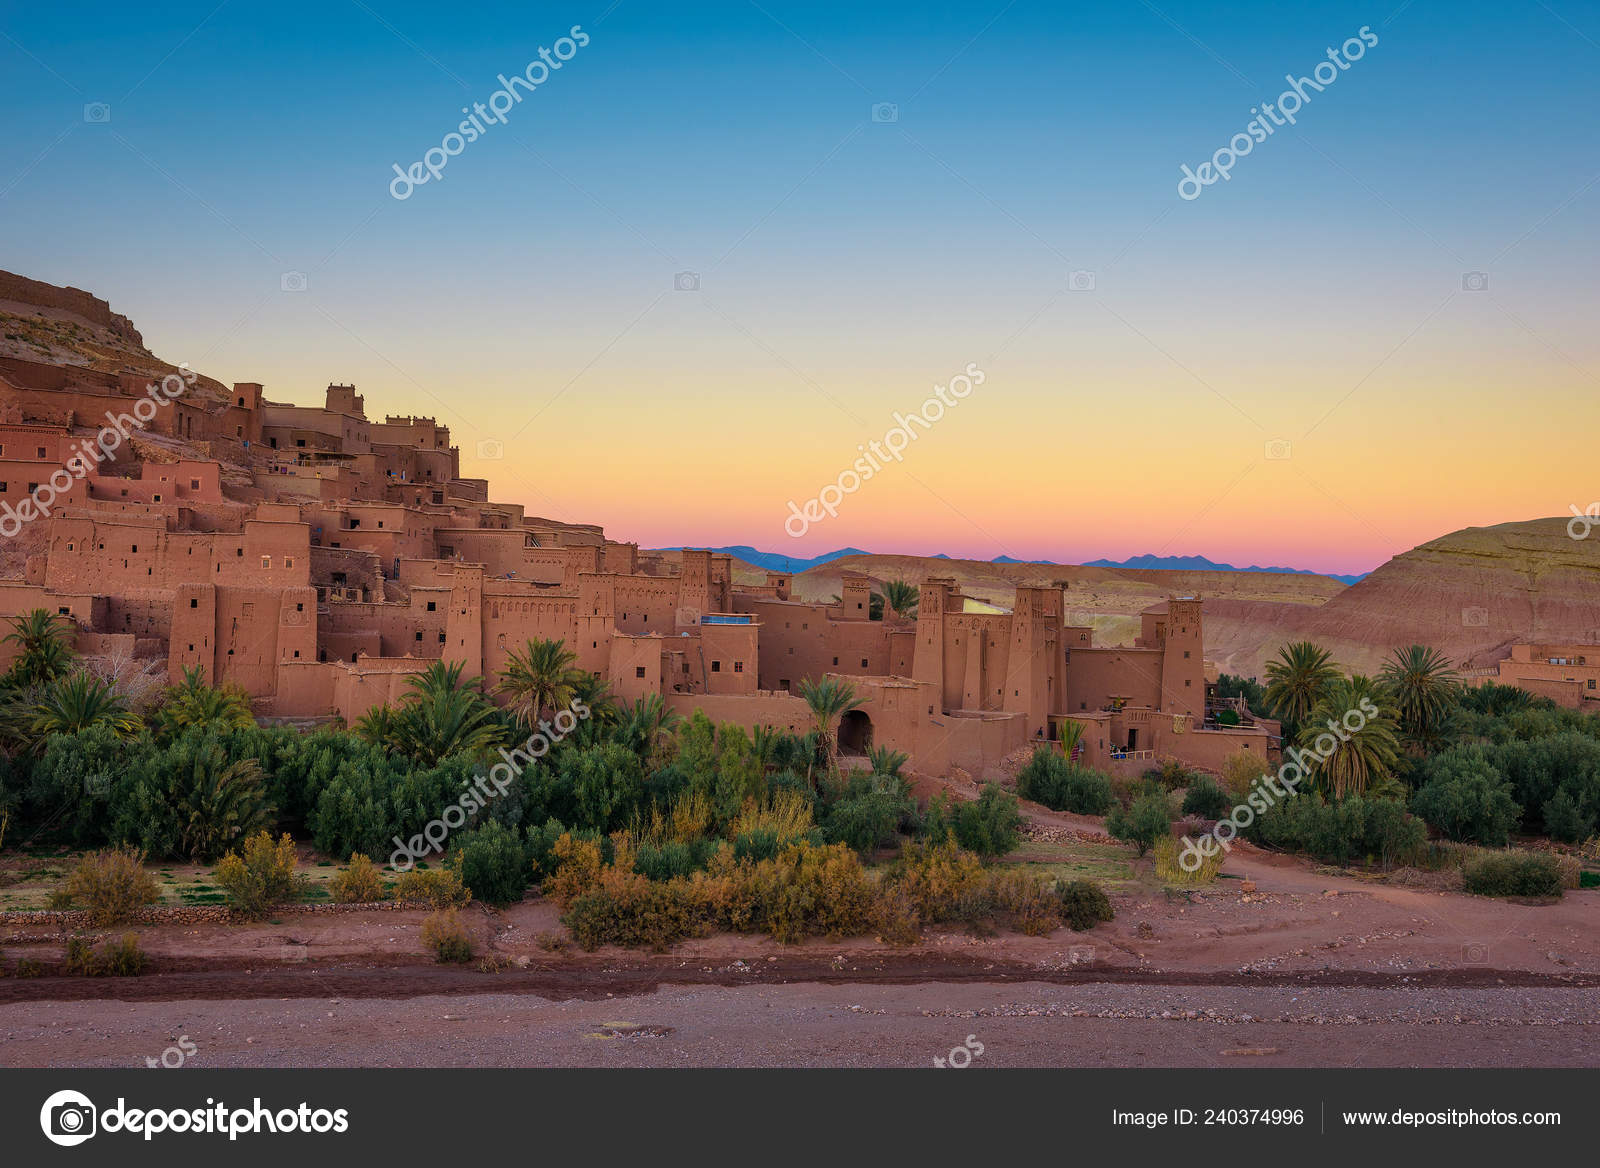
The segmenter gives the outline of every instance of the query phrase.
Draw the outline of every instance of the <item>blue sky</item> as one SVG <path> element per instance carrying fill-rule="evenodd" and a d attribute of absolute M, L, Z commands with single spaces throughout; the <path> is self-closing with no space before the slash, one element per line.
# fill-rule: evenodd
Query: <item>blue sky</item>
<path fill-rule="evenodd" d="M 313 400 L 328 381 L 356 381 L 377 411 L 436 413 L 456 430 L 468 472 L 494 478 L 502 495 L 649 542 L 781 544 L 782 501 L 811 494 L 886 415 L 973 359 L 995 358 L 993 393 L 944 427 L 904 487 L 866 493 L 799 554 L 850 543 L 882 550 L 1079 558 L 1157 551 L 1358 571 L 1453 527 L 1559 513 L 1586 501 L 1584 425 L 1538 426 L 1582 406 L 1600 362 L 1593 339 L 1600 13 L 1567 0 L 1515 9 L 1482 3 L 1094 4 L 544 3 L 540 4 L 228 3 L 0 7 L 0 267 L 93 290 L 136 319 L 155 351 L 225 379 L 263 381 L 274 399 Z M 1365 25 L 1380 38 L 1364 59 L 1193 204 L 1175 198 L 1180 163 L 1202 163 L 1285 85 Z M 494 90 L 575 24 L 592 39 L 561 71 L 403 204 L 388 196 L 391 165 L 412 163 Z M 1292 467 L 1257 467 L 1237 487 L 1242 461 L 1279 435 L 1298 441 Z M 1059 293 L 1070 270 L 1096 272 L 1096 312 Z M 1492 491 L 1467 467 L 1508 460 L 1519 487 Z M 1460 295 L 1467 269 L 1492 271 L 1489 296 Z M 583 481 L 596 459 L 627 462 L 606 484 Z M 700 273 L 701 299 L 672 294 L 679 270 Z M 1409 468 L 1352 488 L 1374 462 Z M 307 272 L 307 292 L 284 294 L 283 272 Z M 503 443 L 505 459 L 479 464 L 480 442 Z M 108 103 L 110 122 L 85 122 L 85 104 Z M 1051 522 L 1015 515 L 1046 498 Z M 873 122 L 876 102 L 898 107 L 894 123 Z"/>

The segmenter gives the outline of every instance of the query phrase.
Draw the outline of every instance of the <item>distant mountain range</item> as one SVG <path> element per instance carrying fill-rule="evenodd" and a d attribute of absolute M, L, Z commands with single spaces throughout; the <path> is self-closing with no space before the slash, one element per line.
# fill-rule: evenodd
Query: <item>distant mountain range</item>
<path fill-rule="evenodd" d="M 1086 562 L 1079 566 L 1155 570 L 1203 570 L 1322 575 L 1353 585 L 1367 574 L 1318 573 L 1305 569 L 1252 566 L 1244 568 L 1212 561 L 1203 556 L 1159 556 L 1146 554 L 1119 561 L 1100 559 Z M 729 554 L 753 566 L 768 570 L 797 574 L 844 557 L 874 554 L 858 548 L 843 548 L 811 558 L 792 557 L 758 550 L 746 544 L 709 549 L 715 552 Z M 1042 560 L 1026 561 L 1001 554 L 990 562 L 1005 564 L 1049 564 L 1057 561 Z M 933 559 L 951 559 L 942 553 L 928 558 Z"/>
<path fill-rule="evenodd" d="M 1082 566 L 1150 570 L 1207 570 L 1291 574 L 1322 575 L 1352 585 L 1365 577 L 1366 573 L 1342 574 L 1276 566 L 1265 567 L 1252 565 L 1243 569 L 1230 564 L 1214 562 L 1203 556 L 1158 556 L 1151 554 L 1144 554 L 1119 561 L 1100 559 L 1085 562 Z M 998 557 L 996 562 L 1016 562 L 1007 560 Z"/>
<path fill-rule="evenodd" d="M 751 565 L 770 571 L 797 574 L 844 557 L 871 554 L 861 549 L 853 548 L 840 549 L 811 558 L 794 557 L 761 551 L 746 545 L 711 548 L 712 552 L 729 554 Z"/>

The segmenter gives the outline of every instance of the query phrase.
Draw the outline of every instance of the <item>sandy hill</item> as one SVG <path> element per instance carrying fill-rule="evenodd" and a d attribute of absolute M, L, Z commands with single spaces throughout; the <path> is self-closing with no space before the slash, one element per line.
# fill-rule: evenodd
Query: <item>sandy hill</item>
<path fill-rule="evenodd" d="M 1206 604 L 1207 655 L 1229 671 L 1253 675 L 1284 641 L 1310 639 L 1329 648 L 1346 668 L 1374 671 L 1394 647 L 1418 642 L 1435 646 L 1466 667 L 1487 666 L 1506 656 L 1515 642 L 1600 642 L 1600 534 L 1585 540 L 1570 539 L 1564 518 L 1547 518 L 1458 530 L 1401 554 L 1317 609 L 1221 597 Z"/>

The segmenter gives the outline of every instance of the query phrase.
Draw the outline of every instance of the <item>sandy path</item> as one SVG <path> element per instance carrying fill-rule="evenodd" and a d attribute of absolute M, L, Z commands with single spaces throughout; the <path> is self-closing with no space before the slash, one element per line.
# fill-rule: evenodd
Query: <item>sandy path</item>
<path fill-rule="evenodd" d="M 145 1003 L 20 1003 L 0 1007 L 0 1066 L 139 1066 L 186 1042 L 196 1067 L 471 1066 L 928 1066 L 971 1036 L 984 1047 L 972 1066 L 1600 1066 L 1600 999 L 1591 989 L 1353 989 L 967 983 L 880 986 L 803 984 L 736 987 L 666 986 L 653 993 L 587 1001 L 498 994 L 389 1000 L 315 999 Z"/>

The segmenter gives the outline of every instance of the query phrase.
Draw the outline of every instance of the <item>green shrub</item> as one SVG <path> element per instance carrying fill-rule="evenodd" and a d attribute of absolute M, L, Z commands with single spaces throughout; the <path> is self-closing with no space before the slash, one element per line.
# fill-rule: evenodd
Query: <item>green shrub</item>
<path fill-rule="evenodd" d="M 1167 757 L 1158 761 L 1156 766 L 1146 769 L 1141 777 L 1157 783 L 1165 790 L 1170 791 L 1189 786 L 1195 774 L 1175 758 Z"/>
<path fill-rule="evenodd" d="M 121 938 L 106 942 L 96 954 L 96 973 L 101 976 L 136 976 L 142 973 L 148 965 L 148 958 L 138 945 L 137 936 L 125 933 Z"/>
<path fill-rule="evenodd" d="M 348 866 L 334 875 L 329 882 L 329 896 L 336 903 L 371 903 L 386 900 L 387 893 L 380 873 L 369 857 L 358 852 L 352 854 Z"/>
<path fill-rule="evenodd" d="M 88 911 L 91 925 L 103 927 L 131 919 L 142 907 L 159 902 L 158 884 L 144 867 L 144 853 L 132 848 L 116 848 L 89 853 L 80 859 L 62 890 L 68 903 L 80 904 Z"/>
<path fill-rule="evenodd" d="M 94 956 L 92 943 L 86 937 L 74 936 L 67 939 L 63 961 L 63 969 L 68 975 L 81 976 L 91 976 L 94 963 Z"/>
<path fill-rule="evenodd" d="M 1054 810 L 1087 815 L 1104 815 L 1114 802 L 1110 777 L 1091 768 L 1072 763 L 1051 748 L 1039 747 L 1017 776 L 1017 793 L 1022 798 L 1037 802 Z"/>
<path fill-rule="evenodd" d="M 1017 846 L 1023 821 L 1017 798 L 994 784 L 987 784 L 978 800 L 962 803 L 955 807 L 951 827 L 954 839 L 960 846 L 986 859 L 1008 854 Z"/>
<path fill-rule="evenodd" d="M 490 904 L 510 904 L 522 901 L 532 877 L 532 868 L 523 843 L 516 832 L 491 819 L 481 827 L 458 835 L 452 862 L 465 885 L 477 899 Z"/>
<path fill-rule="evenodd" d="M 779 836 L 776 830 L 768 828 L 742 832 L 733 839 L 733 853 L 736 859 L 757 861 L 775 859 L 781 845 Z M 644 851 L 641 847 L 641 872 Z"/>
<path fill-rule="evenodd" d="M 214 874 L 215 881 L 223 889 L 232 907 L 242 915 L 251 918 L 263 917 L 271 906 L 292 899 L 299 890 L 300 881 L 296 874 L 296 851 L 291 837 L 285 833 L 276 844 L 266 832 L 262 831 L 246 839 L 242 855 L 231 851 L 219 862 Z"/>
<path fill-rule="evenodd" d="M 1492 766 L 1481 747 L 1467 747 L 1447 751 L 1428 760 L 1424 768 L 1424 783 L 1412 798 L 1412 810 L 1448 838 L 1488 846 L 1505 846 L 1521 818 L 1522 810 L 1513 797 L 1511 784 Z"/>
<path fill-rule="evenodd" d="M 86 938 L 75 936 L 68 939 L 62 967 L 67 974 L 78 976 L 138 976 L 148 966 L 148 958 L 140 948 L 135 935 L 127 934 L 120 938 L 106 941 L 97 951 Z"/>
<path fill-rule="evenodd" d="M 1465 891 L 1480 895 L 1502 897 L 1561 897 L 1563 893 L 1560 866 L 1554 857 L 1546 853 L 1509 851 L 1485 856 L 1468 862 L 1463 871 Z"/>
<path fill-rule="evenodd" d="M 460 920 L 458 910 L 454 908 L 437 910 L 424 919 L 420 935 L 425 946 L 433 951 L 438 963 L 466 963 L 472 959 L 473 949 L 467 930 Z"/>
<path fill-rule="evenodd" d="M 1582 842 L 1593 830 L 1595 822 L 1593 816 L 1586 816 L 1569 791 L 1563 788 L 1543 804 L 1542 813 L 1545 832 L 1552 839 L 1574 844 Z"/>
<path fill-rule="evenodd" d="M 1166 794 L 1161 791 L 1148 791 L 1135 799 L 1126 811 L 1119 805 L 1113 807 L 1106 823 L 1108 832 L 1113 838 L 1134 844 L 1141 858 L 1160 838 L 1171 834 L 1170 805 Z"/>
<path fill-rule="evenodd" d="M 1588 828 L 1579 828 L 1580 838 L 1591 834 L 1600 815 L 1600 742 L 1597 738 L 1595 718 L 1552 708 L 1545 710 L 1534 709 L 1515 714 L 1507 721 L 1517 740 L 1502 741 L 1486 750 L 1489 762 L 1510 782 L 1514 799 L 1524 810 L 1522 830 L 1552 834 L 1549 824 L 1542 821 L 1544 808 L 1562 791 L 1577 809 L 1577 819 Z"/>
<path fill-rule="evenodd" d="M 1229 813 L 1233 802 L 1215 779 L 1202 774 L 1194 779 L 1185 795 L 1181 809 L 1184 815 L 1194 815 L 1207 820 L 1219 820 Z"/>
<path fill-rule="evenodd" d="M 420 901 L 437 910 L 463 906 L 471 900 L 472 892 L 463 882 L 460 873 L 452 867 L 432 869 L 413 868 L 401 874 L 396 881 L 393 892 L 395 900 L 403 902 Z"/>
<path fill-rule="evenodd" d="M 830 843 L 843 843 L 864 855 L 895 841 L 903 823 L 915 819 L 916 805 L 909 795 L 906 780 L 892 776 L 880 775 L 858 775 L 852 777 L 829 807 L 822 825 L 824 839 Z"/>
<path fill-rule="evenodd" d="M 953 839 L 952 814 L 950 799 L 946 792 L 940 792 L 930 799 L 917 832 L 917 841 L 934 846 L 941 845 Z"/>
<path fill-rule="evenodd" d="M 559 820 L 551 818 L 542 826 L 529 826 L 527 833 L 526 852 L 530 859 L 532 874 L 535 880 L 542 880 L 554 871 L 555 862 L 553 851 L 555 843 L 567 830 Z"/>
<path fill-rule="evenodd" d="M 1388 800 L 1367 800 L 1354 796 L 1335 803 L 1326 803 L 1316 794 L 1305 794 L 1277 803 L 1244 830 L 1246 837 L 1268 846 L 1292 852 L 1304 852 L 1328 863 L 1345 865 L 1372 858 L 1387 866 L 1417 862 L 1428 846 L 1425 825 L 1398 804 Z"/>
<path fill-rule="evenodd" d="M 1109 899 L 1098 884 L 1085 880 L 1075 880 L 1066 884 L 1061 890 L 1062 915 L 1068 927 L 1075 931 L 1086 931 L 1099 923 L 1111 921 L 1115 915 Z"/>

